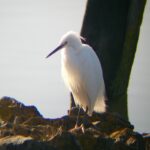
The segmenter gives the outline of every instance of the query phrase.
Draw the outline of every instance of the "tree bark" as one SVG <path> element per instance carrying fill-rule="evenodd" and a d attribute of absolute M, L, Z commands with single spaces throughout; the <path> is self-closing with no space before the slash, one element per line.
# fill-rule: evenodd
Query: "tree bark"
<path fill-rule="evenodd" d="M 140 27 L 145 6 L 146 0 L 115 0 L 110 1 L 106 0 L 88 0 L 86 10 L 82 27 L 81 32 L 81 36 L 85 37 L 88 44 L 93 47 L 98 56 L 100 60 L 102 65 L 105 83 L 106 88 L 106 92 L 108 99 L 108 107 L 110 111 L 118 112 L 126 119 L 128 119 L 127 98 L 127 91 L 129 80 L 131 70 L 133 62 L 139 35 Z"/>

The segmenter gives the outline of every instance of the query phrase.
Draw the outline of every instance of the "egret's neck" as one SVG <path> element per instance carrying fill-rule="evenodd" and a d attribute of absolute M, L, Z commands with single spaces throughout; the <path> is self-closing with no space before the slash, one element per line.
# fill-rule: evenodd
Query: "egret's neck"
<path fill-rule="evenodd" d="M 69 60 L 70 60 L 75 57 L 77 57 L 77 56 L 80 52 L 81 47 L 77 46 L 79 47 L 74 47 L 67 45 L 66 47 L 62 49 L 61 54 L 61 58 L 68 61 Z M 82 45 L 81 44 L 81 46 L 82 46 Z"/>

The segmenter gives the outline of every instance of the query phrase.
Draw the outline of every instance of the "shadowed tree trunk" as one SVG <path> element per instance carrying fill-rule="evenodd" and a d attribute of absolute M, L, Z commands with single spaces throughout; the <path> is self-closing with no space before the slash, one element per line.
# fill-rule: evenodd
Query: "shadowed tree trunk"
<path fill-rule="evenodd" d="M 110 111 L 119 112 L 124 118 L 128 119 L 127 102 L 127 91 L 129 80 L 131 70 L 133 62 L 139 35 L 140 27 L 142 20 L 143 13 L 146 0 L 115 0 L 110 1 L 106 0 L 88 0 L 85 14 L 82 28 L 81 33 L 82 36 L 85 37 L 88 44 L 91 45 L 97 54 L 100 60 L 102 65 L 108 100 L 108 104 Z M 72 101 L 73 103 L 73 98 Z"/>

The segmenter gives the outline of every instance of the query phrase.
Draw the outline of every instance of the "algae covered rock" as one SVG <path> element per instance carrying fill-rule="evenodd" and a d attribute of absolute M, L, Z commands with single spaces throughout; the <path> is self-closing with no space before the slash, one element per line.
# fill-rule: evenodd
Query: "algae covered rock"
<path fill-rule="evenodd" d="M 79 117 L 78 127 L 75 128 L 78 110 L 77 108 L 73 108 L 67 112 L 69 114 L 60 118 L 52 119 L 47 119 L 42 116 L 34 106 L 27 106 L 11 98 L 5 97 L 0 100 L 0 150 L 7 150 L 9 149 L 14 150 L 18 149 L 25 150 L 23 149 L 29 150 L 33 149 L 48 150 L 54 149 L 59 150 L 117 150 L 145 150 L 145 145 L 144 140 L 141 134 L 134 132 L 134 126 L 129 123 L 131 122 L 125 121 L 120 115 L 108 112 L 103 114 L 93 113 L 92 117 L 85 117 L 84 111 L 81 110 L 81 113 Z"/>
<path fill-rule="evenodd" d="M 0 150 L 56 150 L 56 149 L 47 143 L 46 142 L 36 141 L 31 138 L 31 137 L 15 136 L 6 136 L 8 137 L 1 138 L 0 141 Z"/>
<path fill-rule="evenodd" d="M 29 106 L 27 107 L 23 104 L 19 102 L 12 98 L 8 97 L 4 97 L 0 99 L 0 116 L 1 120 L 8 122 L 8 121 L 10 122 L 14 121 L 16 117 L 18 117 L 23 121 L 27 120 L 27 118 L 35 117 L 39 116 L 40 117 L 42 116 L 38 111 L 35 106 Z"/>

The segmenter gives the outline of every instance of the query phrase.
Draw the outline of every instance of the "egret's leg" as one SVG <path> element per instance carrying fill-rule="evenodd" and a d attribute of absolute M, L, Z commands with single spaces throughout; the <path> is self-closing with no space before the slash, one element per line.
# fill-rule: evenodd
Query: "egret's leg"
<path fill-rule="evenodd" d="M 86 105 L 85 115 L 89 114 L 88 113 L 88 107 Z"/>
<path fill-rule="evenodd" d="M 88 112 L 88 107 L 86 107 L 83 119 L 83 125 L 86 126 L 86 127 L 90 125 L 89 121 L 88 117 L 89 119 Z"/>
<path fill-rule="evenodd" d="M 78 115 L 77 113 L 77 118 L 75 126 L 76 129 L 78 127 L 79 117 L 81 107 L 79 105 Z"/>

